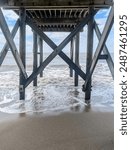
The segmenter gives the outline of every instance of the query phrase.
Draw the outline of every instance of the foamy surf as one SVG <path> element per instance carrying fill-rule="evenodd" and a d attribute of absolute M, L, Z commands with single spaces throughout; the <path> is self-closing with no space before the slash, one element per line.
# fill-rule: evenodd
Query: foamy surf
<path fill-rule="evenodd" d="M 13 113 L 36 112 L 52 112 L 75 111 L 84 111 L 85 107 L 87 107 L 87 106 L 84 99 L 84 94 L 82 91 L 82 86 L 84 82 L 80 77 L 79 83 L 79 87 L 74 87 L 74 78 L 69 77 L 69 67 L 68 67 L 64 65 L 59 66 L 58 65 L 54 66 L 50 66 L 48 67 L 44 70 L 44 74 L 42 78 L 38 78 L 38 87 L 33 87 L 31 83 L 26 89 L 26 97 L 25 101 L 20 101 L 19 98 L 19 72 L 17 71 L 5 71 L 5 70 L 0 72 L 0 112 Z M 97 66 L 92 79 L 92 86 L 91 106 L 100 107 L 102 107 L 104 111 L 113 111 L 113 99 L 114 94 L 113 87 L 113 80 L 110 73 L 106 63 L 100 62 Z M 6 70 L 11 66 L 6 66 Z M 28 74 L 32 73 L 28 70 Z"/>

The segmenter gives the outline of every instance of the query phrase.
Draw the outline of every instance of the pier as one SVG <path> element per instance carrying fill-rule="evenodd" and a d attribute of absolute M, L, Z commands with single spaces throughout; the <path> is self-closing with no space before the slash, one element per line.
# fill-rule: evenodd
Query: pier
<path fill-rule="evenodd" d="M 10 49 L 16 62 L 18 66 L 20 71 L 19 76 L 19 100 L 25 100 L 25 95 L 26 87 L 33 82 L 33 86 L 38 86 L 37 79 L 39 76 L 44 78 L 43 73 L 44 70 L 57 55 L 66 62 L 69 67 L 69 73 L 70 77 L 74 78 L 74 86 L 78 86 L 79 82 L 79 78 L 83 79 L 84 83 L 81 90 L 85 93 L 85 102 L 90 102 L 91 95 L 92 79 L 92 75 L 95 69 L 97 63 L 100 59 L 104 59 L 108 66 L 112 76 L 114 79 L 114 64 L 107 46 L 106 45 L 106 41 L 109 35 L 114 22 L 114 5 L 112 0 L 48 0 L 5 0 L 0 2 L 0 27 L 5 38 L 6 42 L 2 50 L 0 50 L 0 66 L 1 66 L 7 54 L 9 49 Z M 33 69 L 31 75 L 27 75 L 26 62 L 26 34 L 28 34 L 26 31 L 26 24 L 32 29 L 33 43 L 33 65 L 32 63 Z M 83 29 L 87 25 L 87 38 L 86 61 L 86 72 L 83 71 L 80 66 L 79 53 L 80 55 L 80 35 Z M 11 32 L 10 31 L 2 11 L 2 9 L 9 9 L 14 11 L 19 17 L 14 26 Z M 101 32 L 95 20 L 95 15 L 102 9 L 110 9 L 110 12 L 107 18 L 103 31 Z M 44 33 L 47 32 L 68 32 L 69 34 L 58 46 Z M 52 50 L 52 53 L 45 59 L 43 59 L 43 41 L 47 43 Z M 70 58 L 62 51 L 65 46 L 70 43 Z M 99 41 L 94 54 L 93 53 L 94 34 L 96 34 Z M 19 28 L 19 51 L 14 41 L 13 40 L 18 30 Z"/>

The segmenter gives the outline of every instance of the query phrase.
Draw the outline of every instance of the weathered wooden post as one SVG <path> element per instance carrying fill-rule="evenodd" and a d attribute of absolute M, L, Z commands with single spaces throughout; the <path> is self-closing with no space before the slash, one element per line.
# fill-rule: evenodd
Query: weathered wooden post
<path fill-rule="evenodd" d="M 43 42 L 42 38 L 39 38 L 39 45 L 40 57 L 40 61 L 39 59 L 40 62 L 40 66 L 42 64 L 43 60 Z M 40 77 L 43 77 L 43 70 L 40 74 Z"/>
<path fill-rule="evenodd" d="M 93 10 L 93 9 L 91 6 L 89 9 L 89 14 L 91 18 L 88 23 L 87 38 L 87 50 L 86 65 L 86 73 L 87 75 L 90 71 L 91 64 L 92 62 L 93 48 L 93 30 L 94 18 L 92 14 Z M 90 100 L 91 94 L 91 78 L 89 82 L 88 81 L 87 90 L 85 92 L 85 98 L 86 102 L 88 100 Z"/>
<path fill-rule="evenodd" d="M 34 30 L 33 33 L 33 72 L 35 72 L 37 68 L 38 62 L 38 60 L 37 57 L 38 59 L 37 54 L 38 49 L 37 40 L 37 34 Z M 37 77 L 35 77 L 33 81 L 33 86 L 37 86 Z"/>
<path fill-rule="evenodd" d="M 79 68 L 79 43 L 80 39 L 79 41 L 80 34 L 79 31 L 76 35 L 75 44 L 75 63 Z M 74 77 L 75 82 L 75 86 L 78 86 L 78 82 L 79 78 L 78 80 L 78 75 L 75 71 L 75 77 L 74 75 L 75 79 Z"/>
<path fill-rule="evenodd" d="M 73 38 L 70 43 L 70 58 L 73 62 L 74 52 L 74 38 Z M 73 77 L 73 70 L 70 66 L 70 77 Z"/>
<path fill-rule="evenodd" d="M 26 17 L 26 10 L 23 8 L 21 8 L 19 12 L 20 24 L 20 31 L 19 29 L 20 33 L 20 42 L 19 49 L 20 57 L 22 61 L 24 68 L 26 68 L 26 25 L 25 21 Z M 19 87 L 19 91 L 20 97 L 19 95 L 20 99 L 20 100 L 24 100 L 25 98 L 25 86 L 24 88 L 25 77 L 24 77 L 22 72 L 21 71 L 20 69 Z"/>

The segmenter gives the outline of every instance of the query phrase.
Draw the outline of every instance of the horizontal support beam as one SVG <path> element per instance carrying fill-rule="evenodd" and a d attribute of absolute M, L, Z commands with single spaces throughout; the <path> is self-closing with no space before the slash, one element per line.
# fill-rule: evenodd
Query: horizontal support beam
<path fill-rule="evenodd" d="M 0 10 L 0 26 L 5 37 L 8 43 L 14 57 L 17 64 L 19 68 L 23 74 L 26 79 L 27 77 L 27 75 L 23 64 L 19 55 L 15 44 L 12 37 L 9 29 L 4 17 L 1 8 Z"/>
<path fill-rule="evenodd" d="M 47 18 L 49 19 L 45 18 L 35 18 L 35 21 L 38 23 L 36 24 L 42 25 L 46 25 L 48 24 L 55 25 L 53 24 L 58 25 L 56 24 L 61 25 L 65 24 L 68 25 L 75 25 L 79 22 L 81 22 L 82 18 L 58 18 L 54 17 L 52 18 Z"/>
<path fill-rule="evenodd" d="M 45 32 L 71 32 L 75 29 L 73 28 L 63 28 L 61 27 L 62 28 L 52 27 L 48 28 L 50 27 L 41 27 L 41 29 Z"/>
<path fill-rule="evenodd" d="M 91 6 L 86 5 L 88 6 L 78 6 L 80 7 L 76 6 L 72 7 L 62 6 L 61 7 L 57 6 L 27 6 L 25 7 L 27 11 L 28 10 L 34 10 L 32 11 L 37 10 L 50 10 L 48 9 L 53 10 L 77 10 L 88 9 L 90 7 L 94 7 L 94 10 L 107 9 L 109 9 L 110 6 L 108 5 L 103 5 L 105 6 L 99 5 L 89 5 Z M 12 9 L 13 10 L 18 10 L 22 7 L 18 6 L 4 6 L 4 9 L 8 10 Z"/>
<path fill-rule="evenodd" d="M 103 54 L 99 56 L 98 59 L 102 59 L 100 60 L 104 59 L 108 59 L 108 55 L 107 54 Z"/>
<path fill-rule="evenodd" d="M 106 45 L 103 47 L 103 53 L 107 55 L 108 57 L 106 60 L 111 73 L 114 80 L 114 63 L 112 58 Z M 94 27 L 96 34 L 99 40 L 100 40 L 101 36 L 101 33 L 96 22 L 94 22 L 95 26 Z"/>
<path fill-rule="evenodd" d="M 81 7 L 94 6 L 101 7 L 110 6 L 114 3 L 113 2 L 112 0 L 98 0 L 92 1 L 88 0 L 84 1 L 86 0 L 78 0 L 80 1 L 72 0 L 69 1 L 65 0 L 51 0 L 53 1 L 45 0 L 26 0 L 22 1 L 18 0 L 20 1 L 16 0 L 4 0 L 4 2 L 0 1 L 0 6 L 15 7 L 34 7 L 32 8 L 41 7 L 57 7 L 55 6 L 60 7 Z"/>
<path fill-rule="evenodd" d="M 9 46 L 7 42 L 6 42 L 0 54 L 0 66 L 1 66 L 7 53 L 9 49 Z M 19 18 L 16 22 L 14 27 L 11 33 L 12 38 L 14 38 L 18 30 L 19 26 Z"/>
<path fill-rule="evenodd" d="M 102 34 L 101 39 L 100 37 L 99 43 L 96 49 L 92 62 L 90 70 L 91 71 L 87 74 L 85 82 L 83 86 L 83 91 L 86 91 L 87 89 L 88 82 L 89 82 L 96 66 L 100 53 L 101 55 L 101 51 L 102 51 L 108 36 L 112 27 L 114 20 L 114 7 L 111 8 L 111 9 L 107 20 L 103 31 Z"/>

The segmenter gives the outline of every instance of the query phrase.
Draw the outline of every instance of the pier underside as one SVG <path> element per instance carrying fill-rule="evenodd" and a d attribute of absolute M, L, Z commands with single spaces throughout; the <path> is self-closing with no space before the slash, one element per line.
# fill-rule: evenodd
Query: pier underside
<path fill-rule="evenodd" d="M 4 16 L 0 8 L 0 26 L 3 33 L 7 42 L 5 44 L 0 54 L 0 65 L 2 65 L 4 58 L 5 58 L 9 48 L 11 50 L 15 60 L 20 70 L 20 84 L 19 89 L 20 95 L 20 99 L 23 100 L 25 99 L 25 89 L 32 81 L 34 86 L 37 86 L 37 79 L 38 75 L 43 76 L 43 71 L 50 62 L 58 55 L 69 65 L 70 71 L 70 76 L 73 77 L 73 70 L 74 72 L 74 85 L 78 86 L 79 77 L 83 78 L 84 84 L 82 89 L 85 94 L 85 98 L 86 102 L 89 102 L 91 94 L 91 80 L 93 72 L 99 59 L 105 59 L 107 62 L 113 78 L 114 76 L 114 64 L 111 57 L 106 45 L 106 41 L 111 30 L 113 24 L 114 18 L 114 8 L 112 0 L 49 0 L 7 0 L 3 1 L 0 1 L 0 7 L 13 10 L 19 17 L 11 33 L 7 24 Z M 28 25 L 31 27 L 33 34 L 33 71 L 29 77 L 26 70 L 26 25 Z M 79 60 L 80 33 L 83 31 L 83 27 L 87 25 L 88 30 L 87 37 L 87 51 L 86 68 L 86 72 L 83 72 L 80 67 Z M 94 18 L 94 17 L 100 9 L 106 9 L 110 9 L 105 26 L 101 33 L 100 30 Z M 69 32 L 70 34 L 57 46 L 44 32 Z M 47 43 L 51 47 L 53 51 L 44 61 L 43 58 L 43 41 Z M 20 29 L 20 37 L 19 52 L 13 40 L 17 32 L 18 28 Z M 93 56 L 93 42 L 94 30 L 99 41 Z M 70 58 L 61 50 L 70 42 Z M 38 65 L 37 55 L 40 54 L 40 62 Z M 37 52 L 39 47 L 39 53 Z M 75 60 L 73 59 L 75 56 Z"/>

